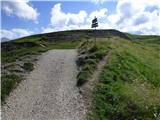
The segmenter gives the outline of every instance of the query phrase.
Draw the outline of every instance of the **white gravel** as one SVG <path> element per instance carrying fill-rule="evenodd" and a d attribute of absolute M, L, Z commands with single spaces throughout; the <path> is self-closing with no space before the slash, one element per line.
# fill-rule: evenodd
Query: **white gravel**
<path fill-rule="evenodd" d="M 85 120 L 86 110 L 82 97 L 79 92 L 78 88 L 76 86 L 76 82 L 77 68 L 75 62 L 77 53 L 76 50 L 51 50 L 42 54 L 33 71 L 28 75 L 26 79 L 22 81 L 18 87 L 11 93 L 6 102 L 6 103 L 2 108 L 2 120 Z"/>

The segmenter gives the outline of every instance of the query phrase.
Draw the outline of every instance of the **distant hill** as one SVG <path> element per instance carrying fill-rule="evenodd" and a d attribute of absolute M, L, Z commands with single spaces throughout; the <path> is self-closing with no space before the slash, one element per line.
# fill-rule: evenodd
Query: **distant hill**
<path fill-rule="evenodd" d="M 9 41 L 11 39 L 4 37 L 2 39 L 1 37 L 1 42 Z"/>
<path fill-rule="evenodd" d="M 160 42 L 156 40 L 159 39 L 159 36 L 153 35 L 133 35 L 128 33 L 124 33 L 114 29 L 107 29 L 103 30 L 95 30 L 97 31 L 91 30 L 73 30 L 65 31 L 55 32 L 40 34 L 33 35 L 21 38 L 15 39 L 16 40 L 7 41 L 10 39 L 6 38 L 2 38 L 2 51 L 7 51 L 14 50 L 20 48 L 27 47 L 31 47 L 41 44 L 39 43 L 43 44 L 44 42 L 51 43 L 59 42 L 70 41 L 78 41 L 82 39 L 88 39 L 96 36 L 98 38 L 107 38 L 115 36 L 113 37 L 118 37 L 129 40 L 137 41 L 146 39 L 151 38 L 153 38 L 156 42 Z M 151 42 L 153 42 L 152 40 Z"/>
<path fill-rule="evenodd" d="M 17 39 L 11 41 L 7 41 L 7 39 L 2 41 L 2 51 L 8 51 L 13 50 L 18 48 L 27 47 L 31 47 L 35 46 L 37 42 L 43 41 L 51 43 L 55 42 L 70 41 L 79 40 L 83 38 L 87 39 L 97 36 L 95 37 L 102 38 L 114 36 L 120 37 L 126 39 L 131 40 L 131 38 L 127 35 L 124 33 L 117 30 L 111 29 L 107 29 L 109 30 L 95 30 L 97 31 L 91 30 L 74 30 L 66 31 L 56 32 L 41 34 L 33 35 Z"/>

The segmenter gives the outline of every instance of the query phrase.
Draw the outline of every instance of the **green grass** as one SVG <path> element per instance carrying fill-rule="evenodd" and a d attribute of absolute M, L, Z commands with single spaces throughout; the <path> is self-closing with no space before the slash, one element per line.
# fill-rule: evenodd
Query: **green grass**
<path fill-rule="evenodd" d="M 7 52 L 3 52 L 1 53 L 1 57 L 2 63 L 14 62 L 18 59 L 19 59 L 24 56 L 26 55 L 30 55 L 39 54 L 46 51 L 53 49 L 73 49 L 77 47 L 80 41 L 67 41 L 67 42 L 51 43 L 40 43 L 44 45 L 44 47 L 40 46 L 38 46 L 26 48 L 17 49 L 12 51 Z"/>
<path fill-rule="evenodd" d="M 84 70 L 80 71 L 77 77 L 78 81 L 77 82 L 77 86 L 81 86 L 82 85 L 86 82 L 87 82 L 88 77 L 89 79 L 90 72 L 88 71 L 87 71 Z"/>
<path fill-rule="evenodd" d="M 100 80 L 95 89 L 93 103 L 94 107 L 93 112 L 90 116 L 90 120 L 131 120 L 135 119 L 140 120 L 160 120 L 160 73 L 159 75 L 160 69 L 160 55 L 158 50 L 153 46 L 148 43 L 140 41 L 142 43 L 133 42 L 125 40 L 118 38 L 113 38 L 108 41 L 111 44 L 101 44 L 105 40 L 99 41 L 99 45 L 102 46 L 106 45 L 106 47 L 110 47 L 113 49 L 112 56 L 109 61 L 106 65 L 102 73 L 101 72 Z"/>
<path fill-rule="evenodd" d="M 38 42 L 37 43 L 40 41 L 41 37 L 42 36 L 28 36 L 30 37 L 26 37 L 15 40 L 12 42 L 17 43 L 30 42 L 36 42 L 34 43 Z"/>
<path fill-rule="evenodd" d="M 11 74 L 9 75 L 2 75 L 1 78 L 1 96 L 2 104 L 4 102 L 5 98 L 9 95 L 13 88 L 14 89 L 17 85 L 22 79 L 22 77 L 15 74 Z"/>
<path fill-rule="evenodd" d="M 32 71 L 34 68 L 34 64 L 29 62 L 25 63 L 24 62 L 23 69 L 24 69 L 28 71 Z"/>
<path fill-rule="evenodd" d="M 81 57 L 78 57 L 77 62 L 78 65 L 81 69 L 78 75 L 77 76 L 77 86 L 81 86 L 86 82 L 87 82 L 90 77 L 96 68 L 97 64 L 107 53 L 107 50 L 109 49 L 103 49 L 94 44 L 94 42 L 90 40 L 91 41 L 86 41 L 82 42 L 78 49 L 79 55 Z"/>

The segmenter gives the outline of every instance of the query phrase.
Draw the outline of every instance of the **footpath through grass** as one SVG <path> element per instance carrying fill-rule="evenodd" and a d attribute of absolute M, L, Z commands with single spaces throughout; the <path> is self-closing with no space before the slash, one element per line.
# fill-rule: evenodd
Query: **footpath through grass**
<path fill-rule="evenodd" d="M 134 43 L 130 41 L 118 38 L 111 38 L 110 40 L 104 39 L 96 40 L 98 41 L 98 45 L 104 48 L 107 47 L 112 47 L 112 55 L 109 61 L 106 65 L 100 77 L 100 80 L 95 89 L 93 105 L 94 105 L 93 113 L 89 117 L 89 119 L 94 120 L 160 120 L 160 62 L 160 55 L 158 49 L 154 49 L 160 44 L 158 42 L 156 46 L 154 45 L 148 45 L 149 43 L 145 41 L 136 42 Z"/>
<path fill-rule="evenodd" d="M 40 54 L 49 50 L 54 49 L 75 49 L 78 45 L 80 41 L 66 41 L 56 42 L 50 43 L 45 41 L 41 41 L 41 40 L 39 37 L 35 36 L 36 37 L 23 38 L 19 39 L 13 42 L 17 43 L 30 42 L 36 43 L 36 46 L 32 47 L 24 47 L 17 49 L 9 51 L 2 51 L 1 56 L 2 64 L 3 66 L 8 64 L 12 64 L 8 67 L 5 67 L 3 70 L 1 77 L 1 99 L 4 104 L 6 98 L 10 93 L 18 84 L 23 78 L 21 74 L 23 72 L 16 72 L 16 74 L 12 72 L 3 72 L 6 71 L 8 69 L 13 69 L 14 71 L 14 65 L 16 64 L 16 60 L 17 61 L 25 62 L 21 68 L 22 69 L 24 69 L 24 71 L 28 71 L 28 72 L 33 70 L 34 69 L 34 65 L 35 64 L 31 63 L 35 61 L 26 62 L 25 61 L 25 57 L 28 56 L 33 55 Z M 19 71 L 21 70 L 16 70 Z M 28 58 L 29 60 L 29 57 Z"/>

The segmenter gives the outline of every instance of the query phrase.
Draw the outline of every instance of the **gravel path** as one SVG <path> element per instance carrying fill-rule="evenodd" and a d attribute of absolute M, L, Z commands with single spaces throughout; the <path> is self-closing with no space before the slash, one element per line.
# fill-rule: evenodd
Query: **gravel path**
<path fill-rule="evenodd" d="M 3 106 L 2 107 L 2 119 L 5 120 L 84 120 L 85 114 L 86 113 L 83 100 L 76 85 L 76 80 L 77 70 L 75 62 L 77 53 L 76 54 L 76 50 L 51 50 L 41 55 L 39 60 L 35 67 L 35 69 L 27 76 L 26 80 L 22 81 L 18 87 L 11 94 L 8 98 L 5 105 Z"/>

